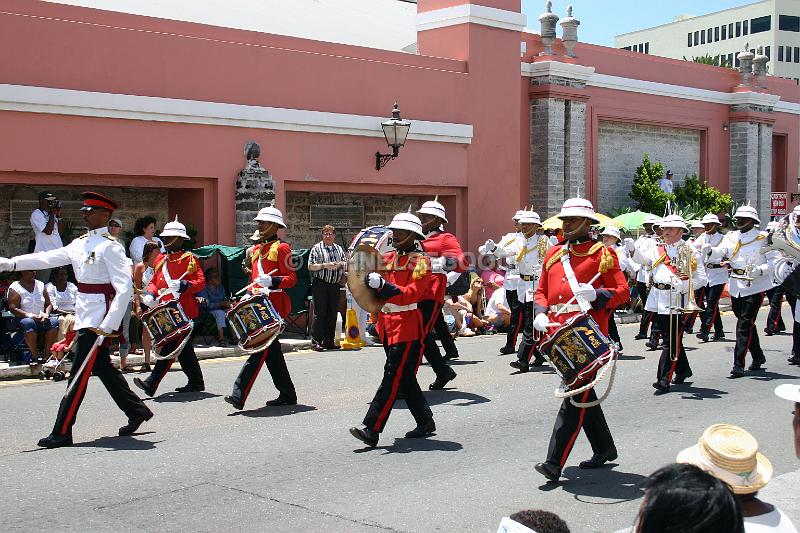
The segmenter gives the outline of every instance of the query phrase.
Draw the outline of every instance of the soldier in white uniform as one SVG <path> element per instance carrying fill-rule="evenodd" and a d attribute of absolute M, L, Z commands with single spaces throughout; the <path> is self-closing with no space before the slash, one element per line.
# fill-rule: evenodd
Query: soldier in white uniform
<path fill-rule="evenodd" d="M 519 282 L 517 288 L 517 297 L 522 308 L 523 340 L 517 352 L 517 360 L 510 362 L 511 366 L 523 372 L 527 372 L 532 359 L 535 354 L 533 366 L 541 366 L 545 360 L 538 351 L 533 329 L 533 295 L 536 289 L 541 272 L 544 255 L 551 245 L 548 237 L 540 233 L 541 223 L 539 215 L 531 210 L 523 213 L 519 221 L 522 237 L 509 246 L 494 245 L 490 240 L 485 244 L 485 248 L 490 252 L 501 258 L 513 256 L 519 272 Z"/>
<path fill-rule="evenodd" d="M 708 342 L 711 329 L 713 324 L 714 330 L 713 340 L 724 339 L 723 325 L 719 311 L 719 301 L 724 288 L 728 281 L 728 273 L 727 266 L 716 262 L 710 261 L 707 255 L 702 254 L 708 282 L 704 296 L 704 302 L 698 299 L 698 304 L 705 309 L 700 314 L 701 323 L 700 330 L 695 336 L 704 342 Z M 717 215 L 709 213 L 704 216 L 701 221 L 704 227 L 704 233 L 695 240 L 695 246 L 699 251 L 707 244 L 713 246 L 719 246 L 723 238 L 723 234 L 719 232 L 720 222 Z"/>
<path fill-rule="evenodd" d="M 657 237 L 653 229 L 655 224 L 661 220 L 654 215 L 648 215 L 643 222 L 643 226 L 645 233 L 634 242 L 632 247 L 629 242 L 626 242 L 626 249 L 631 257 L 637 249 L 643 253 L 657 245 Z M 637 291 L 643 303 L 647 302 L 649 287 L 649 267 L 641 265 L 636 276 L 636 283 Z M 635 338 L 639 340 L 648 338 L 648 331 L 653 322 L 653 314 L 643 309 L 639 331 Z M 653 330 L 653 336 L 657 342 L 657 330 Z"/>
<path fill-rule="evenodd" d="M 784 291 L 792 309 L 793 317 L 793 338 L 791 354 L 787 362 L 796 365 L 800 365 L 800 298 L 800 269 L 796 268 L 800 261 L 795 258 L 791 258 L 775 266 L 775 281 L 779 288 Z M 788 222 L 791 227 L 790 234 L 792 239 L 796 242 L 800 242 L 800 206 L 796 206 L 789 216 Z"/>
<path fill-rule="evenodd" d="M 757 212 L 753 207 L 748 205 L 739 207 L 734 215 L 737 231 L 728 232 L 717 247 L 704 243 L 702 250 L 712 264 L 727 261 L 730 273 L 729 288 L 734 313 L 737 318 L 733 368 L 730 373 L 733 378 L 745 376 L 744 366 L 746 353 L 750 350 L 753 360 L 749 370 L 758 370 L 766 361 L 760 345 L 755 322 L 766 291 L 772 286 L 773 274 L 772 262 L 762 253 L 761 249 L 767 236 L 766 232 L 762 232 L 755 228 L 759 220 Z"/>
<path fill-rule="evenodd" d="M 782 307 L 784 291 L 780 284 L 775 280 L 773 286 L 765 291 L 765 296 L 769 304 L 769 311 L 764 330 L 765 336 L 771 336 L 777 333 L 785 331 L 786 327 L 782 317 Z M 770 233 L 777 229 L 779 225 L 779 221 L 770 221 L 767 225 L 766 231 Z M 792 308 L 794 308 L 792 297 L 787 295 L 787 300 Z"/>
<path fill-rule="evenodd" d="M 686 227 L 683 218 L 678 215 L 668 215 L 661 221 L 664 243 L 644 251 L 636 249 L 633 260 L 651 269 L 652 282 L 645 309 L 653 314 L 666 340 L 660 359 L 657 372 L 657 380 L 652 385 L 660 393 L 669 392 L 670 383 L 683 383 L 692 373 L 683 345 L 683 322 L 681 313 L 671 308 L 684 306 L 686 301 L 684 297 L 689 291 L 689 284 L 687 274 L 678 270 L 678 252 L 681 247 L 688 249 L 696 263 L 692 279 L 693 283 L 702 284 L 705 280 L 705 271 L 699 253 L 690 245 L 680 240 Z"/>
<path fill-rule="evenodd" d="M 626 248 L 621 245 L 621 236 L 619 228 L 611 226 L 607 226 L 600 235 L 604 245 L 610 250 L 614 251 L 618 257 L 620 269 L 625 275 L 626 279 L 630 279 L 636 275 L 636 267 L 638 266 L 630 257 Z M 623 347 L 616 324 L 614 311 L 609 315 L 608 328 L 608 337 L 617 344 L 618 351 L 622 351 Z M 631 243 L 634 242 L 629 239 Z"/>
<path fill-rule="evenodd" d="M 691 245 L 699 252 L 700 248 L 697 243 L 699 238 L 702 236 L 705 228 L 700 220 L 694 220 L 690 227 L 691 236 L 687 239 L 687 243 Z M 699 307 L 704 308 L 704 299 L 708 284 L 707 279 L 700 284 L 694 286 L 694 292 L 695 300 Z M 696 320 L 701 311 L 696 311 L 691 313 L 687 313 L 684 317 L 684 333 L 692 334 Z"/>
<path fill-rule="evenodd" d="M 99 377 L 117 405 L 128 416 L 128 424 L 119 429 L 119 435 L 132 435 L 143 422 L 151 419 L 152 413 L 129 387 L 121 373 L 112 366 L 109 354 L 110 337 L 117 331 L 133 294 L 131 271 L 124 249 L 108 232 L 107 223 L 117 204 L 104 196 L 93 192 L 84 192 L 82 209 L 89 232 L 73 241 L 67 246 L 48 251 L 19 256 L 9 259 L 0 257 L 0 271 L 25 270 L 38 270 L 72 264 L 78 288 L 74 329 L 78 331 L 77 349 L 66 393 L 62 399 L 52 433 L 38 442 L 40 446 L 51 448 L 73 445 L 72 427 L 85 394 L 89 378 L 93 374 Z M 92 349 L 101 334 L 105 339 L 97 349 Z"/>

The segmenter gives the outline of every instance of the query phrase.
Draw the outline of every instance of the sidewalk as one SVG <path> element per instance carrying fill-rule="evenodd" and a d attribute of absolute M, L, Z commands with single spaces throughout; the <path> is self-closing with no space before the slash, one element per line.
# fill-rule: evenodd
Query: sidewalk
<path fill-rule="evenodd" d="M 198 360 L 237 357 L 245 354 L 237 345 L 225 347 L 213 346 L 199 342 L 196 338 L 194 345 Z M 38 377 L 41 369 L 41 365 L 32 366 L 26 365 L 10 366 L 6 363 L 0 363 L 0 380 L 16 379 Z M 311 338 L 307 339 L 294 335 L 284 335 L 280 339 L 284 353 L 311 349 Z M 127 356 L 127 366 L 137 368 L 142 366 L 145 357 L 141 354 Z M 119 358 L 112 354 L 112 363 L 115 367 L 119 368 Z"/>

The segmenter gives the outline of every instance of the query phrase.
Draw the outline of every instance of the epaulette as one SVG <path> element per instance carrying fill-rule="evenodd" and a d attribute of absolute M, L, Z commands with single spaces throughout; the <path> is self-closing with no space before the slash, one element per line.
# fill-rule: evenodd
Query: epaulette
<path fill-rule="evenodd" d="M 597 242 L 592 246 L 587 254 L 592 255 L 601 249 L 605 249 L 605 247 L 602 242 Z"/>
<path fill-rule="evenodd" d="M 117 239 L 108 233 L 103 233 L 100 235 L 115 244 L 122 246 L 121 242 Z"/>
<path fill-rule="evenodd" d="M 89 235 L 88 232 L 83 234 L 76 238 L 80 239 L 83 239 L 88 238 Z"/>
<path fill-rule="evenodd" d="M 555 252 L 553 254 L 550 258 L 545 265 L 545 270 L 549 270 L 552 265 L 561 259 L 564 254 L 565 246 L 567 245 L 561 245 L 561 247 Z"/>

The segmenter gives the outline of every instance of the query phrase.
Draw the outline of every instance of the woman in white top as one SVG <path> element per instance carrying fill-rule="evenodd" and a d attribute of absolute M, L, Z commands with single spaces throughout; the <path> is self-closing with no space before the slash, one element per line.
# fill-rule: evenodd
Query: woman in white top
<path fill-rule="evenodd" d="M 152 242 L 146 244 L 143 249 L 146 260 L 135 265 L 133 274 L 134 292 L 134 308 L 135 314 L 139 317 L 148 309 L 141 301 L 141 293 L 143 289 L 147 287 L 154 273 L 153 269 L 155 262 L 161 252 L 157 243 Z M 140 372 L 151 372 L 150 366 L 152 341 L 145 327 L 142 324 L 142 335 L 141 335 L 145 361 L 143 366 L 141 367 Z"/>
<path fill-rule="evenodd" d="M 20 326 L 24 334 L 25 341 L 31 354 L 30 364 L 36 364 L 37 355 L 40 363 L 50 355 L 50 348 L 56 340 L 58 332 L 58 319 L 50 316 L 51 304 L 43 283 L 35 278 L 35 271 L 29 270 L 20 272 L 20 280 L 13 283 L 8 290 L 8 309 L 12 314 L 20 319 Z M 38 337 L 40 333 L 44 335 L 43 355 L 38 352 Z"/>
<path fill-rule="evenodd" d="M 54 282 L 46 284 L 46 291 L 52 306 L 52 314 L 56 316 L 59 323 L 57 342 L 62 341 L 66 336 L 68 332 L 72 330 L 75 319 L 75 308 L 78 289 L 76 285 L 68 281 L 68 270 L 64 267 L 59 267 L 54 270 Z"/>
<path fill-rule="evenodd" d="M 156 226 L 156 219 L 151 216 L 146 216 L 139 219 L 135 222 L 134 229 L 135 238 L 132 241 L 129 248 L 130 257 L 135 265 L 143 261 L 143 253 L 144 247 L 147 242 L 155 242 L 159 244 L 159 249 L 163 252 L 165 251 L 161 240 L 155 236 Z"/>

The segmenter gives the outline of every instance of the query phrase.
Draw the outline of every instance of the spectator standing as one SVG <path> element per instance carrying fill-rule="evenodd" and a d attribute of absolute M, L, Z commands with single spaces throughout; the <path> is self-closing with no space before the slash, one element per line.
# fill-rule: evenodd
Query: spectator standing
<path fill-rule="evenodd" d="M 160 254 L 160 246 L 158 242 L 153 241 L 146 243 L 143 249 L 144 261 L 135 265 L 133 277 L 134 297 L 134 305 L 136 317 L 140 317 L 147 309 L 144 305 L 141 300 L 142 291 L 146 288 L 153 276 L 155 262 Z M 152 340 L 146 328 L 142 324 L 142 343 L 144 354 L 144 363 L 138 372 L 143 373 L 151 371 L 151 358 Z"/>
<path fill-rule="evenodd" d="M 63 232 L 64 226 L 61 217 L 61 210 L 63 203 L 59 201 L 55 195 L 48 191 L 41 191 L 38 195 L 39 206 L 31 214 L 30 221 L 34 234 L 35 246 L 28 252 L 41 252 L 57 249 L 63 246 L 60 234 Z M 36 272 L 36 279 L 45 283 L 49 281 L 51 269 L 41 269 Z"/>
<path fill-rule="evenodd" d="M 311 289 L 314 308 L 314 315 L 312 331 L 313 350 L 322 351 L 326 349 L 340 349 L 334 342 L 334 337 L 341 293 L 341 286 L 340 281 L 344 271 L 346 260 L 344 249 L 339 245 L 335 243 L 336 232 L 334 226 L 327 225 L 322 228 L 322 240 L 312 247 L 309 257 L 309 270 L 312 282 Z"/>
<path fill-rule="evenodd" d="M 670 170 L 668 170 L 665 177 L 659 181 L 659 186 L 663 192 L 670 194 L 673 193 L 674 184 L 672 180 L 673 176 L 673 172 Z"/>
<path fill-rule="evenodd" d="M 136 353 L 135 344 L 131 334 L 133 330 L 138 329 L 138 320 L 133 323 L 133 296 L 130 302 L 129 302 L 121 324 L 121 334 L 119 340 L 119 344 L 120 370 L 127 371 L 127 357 L 129 353 Z M 111 218 L 108 223 L 108 230 L 111 237 L 124 246 L 122 238 L 122 221 L 118 218 Z M 133 262 L 129 259 L 131 270 L 131 274 L 133 274 Z"/>
<path fill-rule="evenodd" d="M 143 261 L 143 253 L 144 247 L 147 242 L 155 242 L 159 244 L 159 248 L 162 253 L 166 251 L 160 238 L 155 237 L 156 227 L 156 219 L 151 216 L 146 216 L 136 220 L 134 227 L 134 238 L 129 247 L 129 251 L 130 257 L 135 265 Z"/>
<path fill-rule="evenodd" d="M 43 283 L 35 278 L 35 271 L 31 270 L 20 271 L 20 279 L 12 284 L 8 290 L 8 309 L 15 316 L 21 319 L 20 326 L 24 333 L 24 338 L 31 355 L 30 364 L 36 364 L 37 355 L 40 363 L 50 356 L 50 347 L 55 343 L 58 333 L 58 319 L 50 316 L 51 304 Z M 38 334 L 44 334 L 43 356 L 38 349 Z"/>
<path fill-rule="evenodd" d="M 205 270 L 206 286 L 202 291 L 197 294 L 197 297 L 205 300 L 204 305 L 206 311 L 214 317 L 218 334 L 218 344 L 223 347 L 227 345 L 225 337 L 226 319 L 226 311 L 231 307 L 231 302 L 226 289 L 221 283 L 220 274 L 217 268 L 211 267 Z"/>
<path fill-rule="evenodd" d="M 483 287 L 487 300 L 491 299 L 495 291 L 503 286 L 504 278 L 503 273 L 499 268 L 497 259 L 494 255 L 490 254 L 485 256 L 486 266 L 480 273 L 480 277 L 483 281 Z"/>
<path fill-rule="evenodd" d="M 54 278 L 53 282 L 46 285 L 46 291 L 52 306 L 51 314 L 56 315 L 59 322 L 59 330 L 57 341 L 63 340 L 68 332 L 72 330 L 75 318 L 75 308 L 78 290 L 76 285 L 68 281 L 68 270 L 64 267 L 56 267 L 54 274 Z"/>

